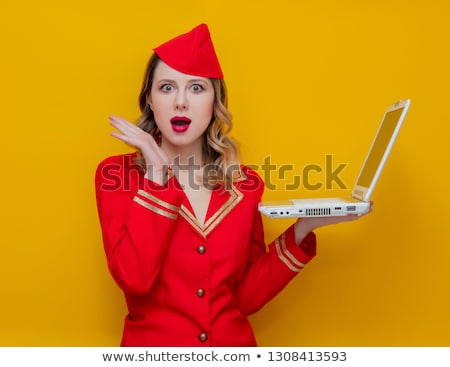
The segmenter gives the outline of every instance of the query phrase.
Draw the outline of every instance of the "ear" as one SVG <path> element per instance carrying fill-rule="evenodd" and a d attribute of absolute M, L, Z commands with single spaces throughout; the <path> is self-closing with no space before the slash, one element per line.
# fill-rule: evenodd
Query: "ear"
<path fill-rule="evenodd" d="M 152 105 L 151 96 L 149 95 L 151 94 L 147 95 L 147 103 L 149 106 L 151 110 L 153 110 Z"/>

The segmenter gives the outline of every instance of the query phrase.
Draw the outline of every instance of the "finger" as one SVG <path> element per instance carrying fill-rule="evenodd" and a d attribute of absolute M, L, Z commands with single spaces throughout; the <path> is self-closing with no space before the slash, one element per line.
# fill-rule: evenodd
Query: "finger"
<path fill-rule="evenodd" d="M 127 121 L 123 119 L 116 117 L 112 117 L 114 118 L 110 118 L 110 124 L 114 127 L 121 131 L 121 132 L 130 134 L 136 131 L 136 129 L 140 129 L 139 128 Z"/>
<path fill-rule="evenodd" d="M 111 114 L 109 117 L 111 125 L 119 130 L 123 134 L 120 134 L 112 131 L 111 136 L 115 137 L 129 144 L 134 146 L 142 151 L 145 150 L 149 153 L 147 156 L 152 156 L 151 161 L 155 159 L 164 162 L 169 162 L 169 159 L 167 155 L 156 142 L 153 136 L 134 124 L 120 117 Z"/>
<path fill-rule="evenodd" d="M 110 115 L 109 118 L 111 121 L 115 121 L 117 122 L 130 124 L 132 123 L 123 118 L 115 115 Z"/>
<path fill-rule="evenodd" d="M 131 139 L 126 135 L 115 132 L 111 132 L 110 135 L 111 136 L 116 138 L 128 144 L 134 145 L 131 141 Z"/>
<path fill-rule="evenodd" d="M 121 132 L 123 136 L 112 135 L 131 144 L 139 148 L 149 145 L 154 151 L 156 144 L 150 134 L 147 133 L 137 126 L 123 119 L 113 116 L 110 120 L 110 124 Z"/>
<path fill-rule="evenodd" d="M 152 160 L 155 158 L 162 161 L 168 161 L 167 155 L 162 150 L 157 144 L 152 136 L 139 128 L 133 129 L 123 125 L 119 122 L 117 127 L 113 124 L 120 132 L 111 132 L 110 135 L 142 151 L 148 151 L 147 157 L 153 157 Z"/>

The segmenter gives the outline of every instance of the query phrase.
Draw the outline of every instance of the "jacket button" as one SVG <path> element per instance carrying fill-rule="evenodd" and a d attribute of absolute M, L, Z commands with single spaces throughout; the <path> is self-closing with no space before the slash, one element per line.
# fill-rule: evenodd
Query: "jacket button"
<path fill-rule="evenodd" d="M 203 297 L 205 293 L 205 292 L 204 290 L 200 288 L 200 289 L 197 290 L 197 293 L 198 297 Z"/>
<path fill-rule="evenodd" d="M 206 250 L 205 246 L 201 245 L 197 247 L 197 250 L 199 254 L 203 254 L 207 251 Z"/>
<path fill-rule="evenodd" d="M 203 332 L 199 334 L 199 340 L 202 342 L 206 342 L 208 338 L 207 334 Z"/>

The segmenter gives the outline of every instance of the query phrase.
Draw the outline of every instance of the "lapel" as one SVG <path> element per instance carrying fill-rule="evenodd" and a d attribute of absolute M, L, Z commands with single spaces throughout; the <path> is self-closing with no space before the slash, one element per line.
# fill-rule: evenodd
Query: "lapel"
<path fill-rule="evenodd" d="M 190 204 L 188 197 L 184 194 L 184 199 L 180 209 L 179 214 L 200 237 L 207 238 L 212 232 L 231 211 L 236 207 L 243 197 L 243 193 L 233 183 L 231 190 L 224 190 L 220 187 L 212 191 L 204 225 L 203 226 L 199 223 Z M 244 180 L 247 178 L 241 174 L 234 182 L 236 183 Z"/>

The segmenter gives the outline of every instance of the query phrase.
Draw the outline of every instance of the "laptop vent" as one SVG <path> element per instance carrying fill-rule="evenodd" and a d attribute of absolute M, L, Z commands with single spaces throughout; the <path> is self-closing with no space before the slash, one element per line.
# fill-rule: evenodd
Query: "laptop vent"
<path fill-rule="evenodd" d="M 329 208 L 317 208 L 313 209 L 306 209 L 306 216 L 319 216 L 330 215 L 331 213 L 331 209 Z"/>

